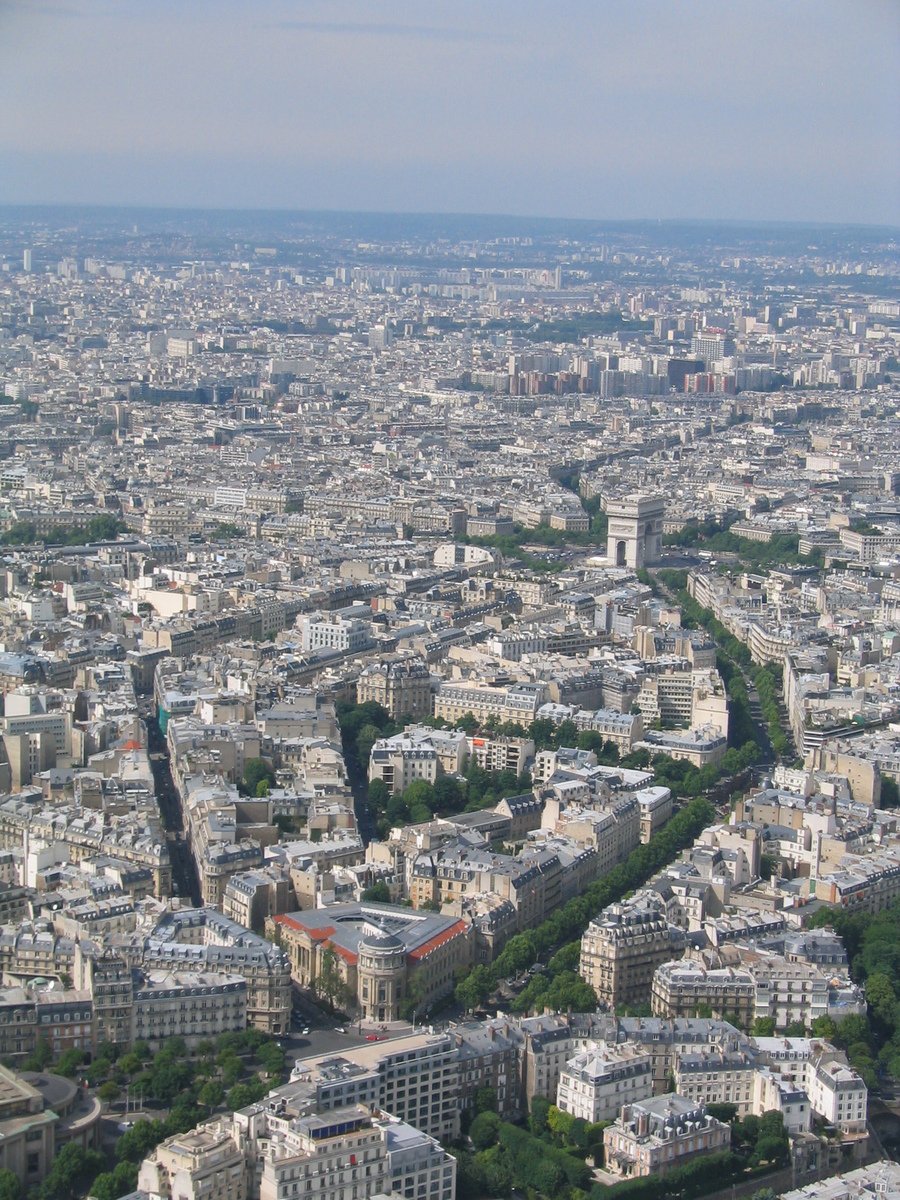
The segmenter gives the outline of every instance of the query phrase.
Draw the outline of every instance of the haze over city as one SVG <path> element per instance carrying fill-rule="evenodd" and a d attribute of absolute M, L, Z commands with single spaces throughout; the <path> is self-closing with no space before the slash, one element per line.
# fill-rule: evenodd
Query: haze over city
<path fill-rule="evenodd" d="M 677 217 L 894 223 L 900 213 L 898 50 L 900 10 L 891 0 L 692 3 L 501 0 L 490 3 L 289 3 L 284 0 L 61 0 L 57 3 L 5 0 L 0 5 L 0 191 L 6 202 L 409 211 L 495 212 L 562 217 Z"/>

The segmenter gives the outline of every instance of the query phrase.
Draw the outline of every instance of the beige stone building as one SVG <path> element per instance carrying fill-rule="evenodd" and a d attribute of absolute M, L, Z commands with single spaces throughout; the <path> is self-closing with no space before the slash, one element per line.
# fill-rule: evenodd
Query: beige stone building
<path fill-rule="evenodd" d="M 270 1119 L 269 1141 L 263 1152 L 258 1200 L 287 1200 L 295 1195 L 314 1194 L 318 1200 L 351 1200 L 352 1195 L 375 1195 L 388 1187 L 388 1167 L 384 1144 L 368 1110 L 361 1105 L 320 1115 L 314 1114 L 294 1121 Z"/>
<path fill-rule="evenodd" d="M 539 707 L 545 702 L 548 690 L 546 684 L 540 683 L 492 687 L 488 685 L 466 684 L 452 682 L 442 684 L 435 697 L 434 715 L 454 724 L 470 713 L 482 724 L 493 716 L 501 722 L 515 722 L 527 727 L 535 718 Z"/>
<path fill-rule="evenodd" d="M 748 969 L 730 967 L 708 968 L 698 961 L 686 960 L 667 962 L 658 967 L 652 978 L 651 1007 L 654 1015 L 668 1018 L 691 1017 L 706 1014 L 719 1018 L 733 1020 L 742 1027 L 748 1028 L 755 1012 L 756 984 Z"/>
<path fill-rule="evenodd" d="M 650 1098 L 653 1092 L 652 1065 L 650 1055 L 631 1045 L 608 1045 L 602 1042 L 590 1042 L 588 1047 L 569 1060 L 561 1073 L 556 1096 L 557 1108 L 576 1117 L 592 1123 L 614 1119 L 624 1104 Z"/>
<path fill-rule="evenodd" d="M 135 983 L 133 995 L 133 1039 L 146 1041 L 152 1050 L 158 1049 L 168 1037 L 181 1037 L 190 1048 L 205 1040 L 214 1039 L 226 1032 L 240 1032 L 247 1026 L 247 982 L 242 976 L 209 972 L 180 972 L 155 970 L 147 972 Z"/>
<path fill-rule="evenodd" d="M 357 682 L 357 699 L 359 703 L 372 702 L 378 703 L 389 712 L 393 720 L 398 721 L 404 718 L 418 720 L 432 712 L 431 678 L 427 665 L 419 659 L 409 658 L 383 661 L 365 666 Z"/>
<path fill-rule="evenodd" d="M 49 1169 L 55 1153 L 55 1135 L 56 1115 L 51 1111 L 46 1111 L 41 1093 L 13 1071 L 0 1067 L 0 1167 L 12 1171 L 22 1184 L 32 1188 L 40 1183 Z"/>
<path fill-rule="evenodd" d="M 243 1149 L 235 1137 L 230 1121 L 224 1118 L 163 1141 L 142 1164 L 138 1175 L 138 1188 L 156 1200 L 246 1200 L 248 1193 L 248 1176 Z"/>
<path fill-rule="evenodd" d="M 398 1019 L 403 1008 L 411 1006 L 423 1017 L 433 1002 L 453 991 L 457 971 L 472 964 L 474 937 L 471 925 L 466 920 L 384 904 L 351 903 L 275 916 L 267 920 L 267 932 L 285 951 L 290 959 L 292 979 L 301 987 L 322 993 L 376 1022 L 389 1022 Z"/>
<path fill-rule="evenodd" d="M 646 1002 L 657 967 L 681 952 L 685 944 L 684 933 L 668 922 L 662 901 L 651 893 L 641 893 L 628 902 L 609 906 L 589 926 L 582 938 L 579 973 L 596 992 L 600 1002 L 612 1007 Z"/>

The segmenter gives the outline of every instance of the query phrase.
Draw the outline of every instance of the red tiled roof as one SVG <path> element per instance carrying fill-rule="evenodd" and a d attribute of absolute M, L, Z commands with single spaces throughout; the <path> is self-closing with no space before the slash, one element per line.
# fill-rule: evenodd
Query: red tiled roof
<path fill-rule="evenodd" d="M 421 960 L 434 950 L 466 931 L 468 927 L 466 921 L 460 920 L 447 929 L 439 933 L 419 947 L 409 953 L 408 958 L 415 962 Z"/>
<path fill-rule="evenodd" d="M 336 931 L 335 926 L 331 925 L 319 928 L 310 928 L 305 925 L 294 917 L 284 914 L 279 914 L 273 918 L 275 923 L 283 925 L 299 931 L 303 931 L 313 940 L 320 941 L 331 937 Z"/>
<path fill-rule="evenodd" d="M 351 951 L 335 943 L 329 942 L 329 948 L 351 965 L 357 964 L 358 956 Z"/>

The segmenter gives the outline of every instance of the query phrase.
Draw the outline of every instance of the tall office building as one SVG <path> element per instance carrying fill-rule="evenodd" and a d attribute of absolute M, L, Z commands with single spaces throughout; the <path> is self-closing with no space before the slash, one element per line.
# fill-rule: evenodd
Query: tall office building
<path fill-rule="evenodd" d="M 691 337 L 691 354 L 702 359 L 708 367 L 712 363 L 720 361 L 733 352 L 733 345 L 727 337 L 724 330 L 709 327 Z"/>

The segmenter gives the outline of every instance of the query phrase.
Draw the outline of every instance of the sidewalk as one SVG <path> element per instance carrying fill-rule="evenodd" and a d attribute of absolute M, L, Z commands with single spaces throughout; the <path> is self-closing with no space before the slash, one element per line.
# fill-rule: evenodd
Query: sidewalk
<path fill-rule="evenodd" d="M 365 1019 L 359 1019 L 348 1024 L 346 1028 L 357 1030 L 362 1036 L 375 1035 L 381 1038 L 394 1038 L 408 1034 L 412 1032 L 412 1027 L 409 1022 L 400 1020 L 383 1023 Z M 420 1031 L 424 1026 L 417 1025 L 416 1032 Z"/>

